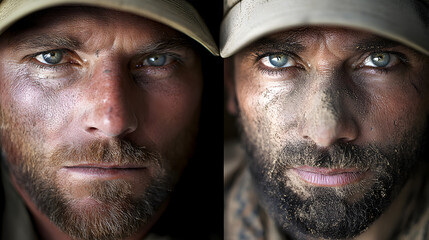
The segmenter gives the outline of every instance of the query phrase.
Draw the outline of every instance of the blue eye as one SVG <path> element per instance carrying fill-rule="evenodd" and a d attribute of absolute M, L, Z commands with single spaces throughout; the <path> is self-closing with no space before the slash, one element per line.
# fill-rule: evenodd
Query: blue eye
<path fill-rule="evenodd" d="M 298 65 L 294 59 L 295 58 L 293 58 L 286 54 L 279 53 L 277 54 L 272 54 L 264 57 L 260 60 L 263 65 L 270 68 L 284 68 L 294 66 Z"/>
<path fill-rule="evenodd" d="M 288 62 L 288 56 L 281 54 L 275 54 L 277 55 L 272 55 L 268 56 L 269 60 L 270 63 L 275 67 L 281 67 L 285 66 Z"/>
<path fill-rule="evenodd" d="M 381 52 L 383 53 L 375 53 L 370 56 L 371 57 L 371 61 L 375 66 L 380 67 L 386 67 L 390 62 L 390 55 L 389 53 L 385 53 Z"/>
<path fill-rule="evenodd" d="M 167 56 L 165 55 L 153 55 L 145 59 L 145 65 L 154 66 L 162 66 L 166 64 L 167 60 Z"/>
<path fill-rule="evenodd" d="M 371 67 L 376 68 L 389 68 L 394 66 L 400 63 L 400 57 L 398 57 L 398 54 L 386 52 L 378 52 L 370 55 L 365 59 L 362 65 L 363 66 Z"/>
<path fill-rule="evenodd" d="M 63 51 L 61 50 L 53 50 L 51 51 L 45 52 L 40 54 L 35 57 L 35 59 L 45 64 L 51 65 L 58 64 L 63 60 Z"/>

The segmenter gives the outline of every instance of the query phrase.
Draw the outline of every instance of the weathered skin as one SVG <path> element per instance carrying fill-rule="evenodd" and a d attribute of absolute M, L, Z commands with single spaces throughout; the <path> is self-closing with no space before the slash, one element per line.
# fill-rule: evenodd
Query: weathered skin
<path fill-rule="evenodd" d="M 2 116 L 2 145 L 12 172 L 13 182 L 29 207 L 43 239 L 65 239 L 70 237 L 63 232 L 90 239 L 119 238 L 139 239 L 146 234 L 152 223 L 158 218 L 169 193 L 176 182 L 193 151 L 198 125 L 202 87 L 202 77 L 200 59 L 184 36 L 169 27 L 141 17 L 113 11 L 93 8 L 57 8 L 36 15 L 24 24 L 24 29 L 15 28 L 0 37 L 0 104 Z M 74 171 L 71 166 L 90 165 L 138 168 L 137 170 L 98 171 L 95 175 Z M 62 218 L 65 212 L 56 217 L 52 211 L 60 211 L 55 204 L 64 200 L 63 206 L 73 217 L 63 219 L 61 224 L 55 218 Z M 135 204 L 147 200 L 152 209 L 139 209 L 147 215 L 138 215 Z M 52 65 L 44 62 L 43 54 L 53 57 L 62 55 L 61 61 Z M 165 57 L 166 61 L 158 66 L 148 64 L 149 58 L 154 57 Z M 149 191 L 155 191 L 157 201 L 145 198 Z M 129 214 L 122 217 L 119 209 Z M 110 214 L 117 214 L 118 218 L 114 219 Z M 100 224 L 96 228 L 90 224 Z M 102 221 L 115 221 L 109 224 Z"/>
<path fill-rule="evenodd" d="M 339 28 L 309 27 L 276 33 L 257 41 L 226 61 L 226 84 L 229 95 L 227 106 L 231 113 L 238 115 L 253 177 L 263 206 L 286 234 L 300 238 L 346 238 L 355 237 L 371 225 L 398 195 L 418 162 L 429 109 L 428 75 L 428 57 L 402 45 L 392 42 L 369 33 Z M 295 170 L 304 168 L 325 171 L 329 169 L 352 170 L 359 175 L 359 181 L 345 183 L 329 187 L 321 187 L 303 180 Z M 391 59 L 386 66 L 378 67 L 371 62 L 371 54 L 388 53 Z M 279 56 L 278 61 L 287 58 L 287 64 L 277 68 L 268 60 L 270 56 Z M 387 237 L 395 224 L 390 224 L 391 228 L 385 231 Z M 400 216 L 387 220 L 395 223 Z M 314 183 L 324 181 L 315 179 Z"/>

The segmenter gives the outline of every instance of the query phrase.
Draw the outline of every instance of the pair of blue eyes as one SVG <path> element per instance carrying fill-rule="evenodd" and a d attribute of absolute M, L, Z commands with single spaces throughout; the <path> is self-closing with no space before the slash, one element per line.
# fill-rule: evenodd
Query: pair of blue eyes
<path fill-rule="evenodd" d="M 267 56 L 261 61 L 266 65 L 272 65 L 269 67 L 279 68 L 283 68 L 291 66 L 293 66 L 296 64 L 292 57 L 288 55 L 284 54 L 275 54 Z M 372 67 L 386 67 L 391 63 L 391 59 L 392 57 L 390 53 L 382 52 L 378 53 L 374 53 L 367 57 L 364 61 L 364 65 Z"/>
<path fill-rule="evenodd" d="M 64 50 L 55 50 L 43 53 L 42 53 L 36 56 L 35 58 L 39 61 L 45 64 L 51 65 L 60 64 L 64 58 Z M 144 59 L 143 64 L 143 65 L 154 66 L 163 66 L 167 63 L 168 57 L 168 56 L 164 54 L 160 54 L 158 55 L 152 55 Z"/>

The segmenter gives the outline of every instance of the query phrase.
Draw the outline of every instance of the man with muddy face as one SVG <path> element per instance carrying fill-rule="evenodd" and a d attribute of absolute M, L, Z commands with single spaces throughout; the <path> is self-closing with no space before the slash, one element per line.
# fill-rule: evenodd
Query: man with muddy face
<path fill-rule="evenodd" d="M 296 1 L 286 0 L 264 1 L 227 1 L 221 32 L 221 56 L 226 57 L 225 82 L 228 95 L 227 109 L 237 117 L 244 151 L 241 156 L 236 145 L 226 146 L 226 182 L 227 188 L 225 217 L 226 239 L 235 239 L 245 235 L 249 239 L 395 239 L 408 239 L 412 236 L 424 237 L 428 230 L 429 214 L 427 208 L 428 184 L 426 160 L 427 122 L 429 110 L 429 58 L 428 3 L 421 1 L 358 1 Z M 405 17 L 394 20 L 386 13 Z M 234 158 L 227 159 L 233 152 Z M 245 19 L 249 22 L 241 24 Z"/>
<path fill-rule="evenodd" d="M 3 154 L 3 179 L 6 203 L 3 216 L 2 239 L 44 239 L 152 239 L 148 231 L 164 210 L 169 196 L 193 152 L 198 126 L 203 82 L 200 57 L 197 49 L 198 41 L 216 55 L 216 46 L 200 17 L 191 5 L 183 1 L 158 1 L 106 1 L 97 5 L 67 6 L 59 6 L 52 1 L 39 1 L 40 5 L 23 2 L 3 1 L 0 5 L 1 30 L 0 41 L 0 85 L 1 143 Z M 31 235 L 31 220 L 37 234 Z M 26 13 L 27 17 L 13 15 L 17 12 Z M 21 202 L 30 210 L 25 210 Z"/>

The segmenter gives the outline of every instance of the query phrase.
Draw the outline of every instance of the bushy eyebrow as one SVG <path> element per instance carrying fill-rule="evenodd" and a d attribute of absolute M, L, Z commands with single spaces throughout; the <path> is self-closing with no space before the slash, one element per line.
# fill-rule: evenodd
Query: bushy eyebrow
<path fill-rule="evenodd" d="M 380 37 L 371 37 L 373 38 L 364 39 L 359 41 L 355 43 L 351 46 L 346 48 L 347 50 L 354 51 L 364 52 L 369 51 L 380 50 L 388 48 L 392 48 L 401 45 L 400 43 L 396 42 L 395 41 Z"/>
<path fill-rule="evenodd" d="M 48 34 L 44 34 L 42 35 L 35 35 L 27 36 L 17 40 L 17 41 L 12 43 L 16 51 L 17 50 L 38 49 L 42 48 L 51 49 L 60 48 L 73 49 L 75 50 L 80 49 L 82 44 L 77 40 L 71 37 Z"/>
<path fill-rule="evenodd" d="M 275 39 L 267 37 L 268 38 L 263 38 L 256 41 L 250 45 L 245 49 L 245 51 L 250 52 L 265 52 L 272 51 L 291 52 L 298 53 L 304 51 L 305 51 L 306 48 L 301 42 L 294 38 L 287 38 Z"/>
<path fill-rule="evenodd" d="M 171 38 L 161 39 L 156 41 L 145 45 L 137 50 L 136 53 L 139 54 L 144 54 L 160 52 L 166 51 L 183 48 L 191 48 L 192 46 L 190 40 L 184 37 L 169 37 Z"/>
<path fill-rule="evenodd" d="M 249 52 L 271 52 L 269 51 L 290 52 L 297 53 L 304 52 L 310 46 L 306 46 L 305 39 L 306 38 L 302 36 L 308 36 L 308 33 L 306 29 L 299 31 L 294 31 L 286 37 L 272 38 L 274 37 L 265 37 L 258 40 L 246 47 L 244 51 Z M 374 36 L 369 38 L 359 40 L 355 42 L 346 43 L 344 50 L 350 52 L 363 52 L 379 50 L 396 47 L 402 45 L 398 42 L 381 37 L 377 36 Z M 301 35 L 300 32 L 304 34 L 305 35 Z"/>

